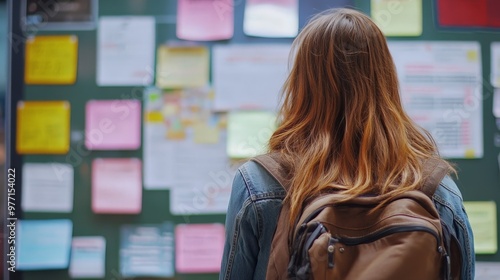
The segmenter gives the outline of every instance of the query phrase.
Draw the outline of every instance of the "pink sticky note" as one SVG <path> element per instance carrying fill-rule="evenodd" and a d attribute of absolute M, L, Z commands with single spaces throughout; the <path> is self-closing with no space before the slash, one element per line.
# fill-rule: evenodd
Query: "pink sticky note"
<path fill-rule="evenodd" d="M 92 161 L 92 209 L 94 213 L 127 214 L 136 214 L 141 212 L 142 204 L 142 189 L 141 160 L 134 158 L 99 158 Z"/>
<path fill-rule="evenodd" d="M 177 226 L 175 230 L 176 271 L 183 273 L 216 273 L 220 271 L 224 245 L 224 239 L 225 229 L 222 224 L 183 224 Z"/>
<path fill-rule="evenodd" d="M 230 39 L 233 35 L 233 23 L 234 5 L 233 0 L 199 0 L 195 1 L 191 0 L 178 0 L 177 23 L 177 28 L 176 33 L 178 38 L 188 40 L 202 41 L 221 40 Z"/>
<path fill-rule="evenodd" d="M 90 100 L 86 105 L 85 147 L 90 150 L 134 150 L 139 148 L 141 144 L 141 104 L 139 100 Z"/>

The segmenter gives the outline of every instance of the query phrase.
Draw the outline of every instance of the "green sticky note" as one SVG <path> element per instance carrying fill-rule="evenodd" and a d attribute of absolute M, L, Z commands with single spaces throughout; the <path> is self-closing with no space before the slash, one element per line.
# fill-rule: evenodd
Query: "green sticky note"
<path fill-rule="evenodd" d="M 269 140 L 276 127 L 276 116 L 274 113 L 263 111 L 238 111 L 228 113 L 227 138 L 227 153 L 230 158 L 249 158 L 266 152 Z"/>
<path fill-rule="evenodd" d="M 371 0 L 371 16 L 374 21 L 386 36 L 420 36 L 422 33 L 422 0 Z"/>
<path fill-rule="evenodd" d="M 493 201 L 468 201 L 463 203 L 467 213 L 474 235 L 474 245 L 476 254 L 496 254 L 498 246 L 497 237 L 497 216 L 496 203 Z"/>

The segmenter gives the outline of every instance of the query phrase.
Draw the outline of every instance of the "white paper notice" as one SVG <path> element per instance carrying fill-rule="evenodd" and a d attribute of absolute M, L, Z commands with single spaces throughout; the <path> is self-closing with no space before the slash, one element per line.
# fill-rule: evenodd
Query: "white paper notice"
<path fill-rule="evenodd" d="M 151 123 L 149 122 L 144 124 L 144 145 L 143 149 L 144 171 L 144 189 L 154 189 L 158 190 L 163 189 L 169 189 L 169 187 L 173 185 L 174 167 L 174 163 L 172 157 L 175 151 L 175 145 L 171 142 L 166 140 L 165 136 L 167 133 L 167 129 L 165 125 L 161 123 Z"/>
<path fill-rule="evenodd" d="M 269 44 L 267 45 L 216 45 L 213 49 L 213 77 L 215 93 L 214 109 L 220 111 L 235 109 L 264 109 L 277 110 L 280 93 L 288 72 L 288 61 L 290 45 L 284 44 Z"/>
<path fill-rule="evenodd" d="M 72 247 L 69 271 L 71 278 L 99 278 L 103 279 L 105 276 L 105 241 L 104 237 L 95 236 L 97 237 L 74 237 L 72 241 Z"/>
<path fill-rule="evenodd" d="M 447 158 L 479 158 L 483 156 L 483 150 L 482 91 L 483 87 L 482 80 L 480 43 L 475 42 L 390 42 L 389 46 L 396 65 L 400 84 L 402 98 L 406 111 L 414 121 L 432 134 L 439 148 L 440 154 Z"/>
<path fill-rule="evenodd" d="M 178 145 L 179 152 L 174 155 L 176 166 L 176 172 L 174 178 L 174 186 L 171 190 L 170 201 L 170 210 L 173 215 L 189 214 L 207 214 L 226 213 L 230 196 L 232 181 L 235 171 L 230 166 L 229 160 L 226 154 L 226 136 L 224 135 L 217 144 L 195 144 L 187 141 Z"/>
<path fill-rule="evenodd" d="M 72 166 L 68 164 L 52 163 L 25 163 L 23 166 L 23 182 L 22 186 L 23 198 L 21 204 L 23 211 L 42 212 L 63 212 L 70 213 L 73 209 L 74 172 Z"/>
<path fill-rule="evenodd" d="M 298 5 L 298 0 L 247 0 L 246 3 L 244 15 L 244 23 L 243 27 L 245 35 L 264 37 L 287 38 L 294 38 L 298 33 L 299 20 Z"/>
<path fill-rule="evenodd" d="M 493 99 L 493 114 L 497 119 L 500 118 L 500 88 L 496 89 L 495 88 Z"/>
<path fill-rule="evenodd" d="M 499 88 L 500 88 L 500 42 L 495 42 L 491 44 L 491 83 L 494 87 Z"/>
<path fill-rule="evenodd" d="M 109 16 L 99 18 L 97 57 L 97 85 L 102 86 L 131 85 L 149 85 L 153 82 L 153 78 L 155 50 L 155 17 Z"/>
<path fill-rule="evenodd" d="M 476 262 L 475 265 L 476 265 L 475 270 L 475 278 L 473 279 L 482 280 L 496 280 L 500 279 L 500 262 Z"/>

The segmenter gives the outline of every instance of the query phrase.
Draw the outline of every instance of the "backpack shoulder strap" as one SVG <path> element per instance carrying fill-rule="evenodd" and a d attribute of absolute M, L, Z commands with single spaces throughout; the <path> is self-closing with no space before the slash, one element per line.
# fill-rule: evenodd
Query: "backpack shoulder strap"
<path fill-rule="evenodd" d="M 424 193 L 431 198 L 434 194 L 440 183 L 443 179 L 449 172 L 449 167 L 443 162 L 439 160 L 435 159 L 430 159 L 425 162 L 424 167 L 424 174 L 428 174 L 420 190 Z"/>
<path fill-rule="evenodd" d="M 289 182 L 287 174 L 281 163 L 280 156 L 278 153 L 269 153 L 253 157 L 251 160 L 255 161 L 270 173 L 281 185 L 285 190 L 289 190 Z"/>
<path fill-rule="evenodd" d="M 289 214 L 290 209 L 289 205 L 286 201 L 281 209 L 272 241 L 266 275 L 266 279 L 284 280 L 288 279 L 288 271 L 287 271 L 290 253 L 289 242 L 289 238 L 291 231 L 288 226 Z M 276 179 L 285 190 L 289 190 L 289 182 L 287 174 L 281 163 L 280 156 L 278 153 L 270 153 L 268 154 L 260 155 L 251 159 L 263 167 L 270 175 Z"/>

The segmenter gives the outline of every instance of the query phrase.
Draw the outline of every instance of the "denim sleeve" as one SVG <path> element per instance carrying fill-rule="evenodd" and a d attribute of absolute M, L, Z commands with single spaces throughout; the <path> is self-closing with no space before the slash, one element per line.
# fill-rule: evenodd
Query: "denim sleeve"
<path fill-rule="evenodd" d="M 240 172 L 237 172 L 234 179 L 226 219 L 226 238 L 221 268 L 221 272 L 219 276 L 219 280 L 231 280 L 236 279 L 240 280 L 253 279 L 256 265 L 257 265 L 259 249 L 257 215 L 254 202 L 252 203 L 247 187 Z"/>
<path fill-rule="evenodd" d="M 437 209 L 443 222 L 451 229 L 454 237 L 458 240 L 462 254 L 462 259 L 461 280 L 470 280 L 474 279 L 475 271 L 475 254 L 472 228 L 463 204 L 462 194 L 454 181 L 448 176 L 442 181 L 433 198 Z"/>

